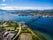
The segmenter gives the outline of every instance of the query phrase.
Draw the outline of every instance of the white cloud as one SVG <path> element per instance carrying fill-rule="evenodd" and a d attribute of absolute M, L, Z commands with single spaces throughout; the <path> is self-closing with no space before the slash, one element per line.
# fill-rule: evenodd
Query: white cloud
<path fill-rule="evenodd" d="M 0 4 L 0 6 L 6 6 L 8 4 Z"/>
<path fill-rule="evenodd" d="M 24 10 L 31 9 L 35 9 L 31 7 L 19 7 L 7 6 L 3 6 L 1 7 L 0 8 L 0 9 L 7 10 Z"/>
<path fill-rule="evenodd" d="M 26 10 L 30 9 L 35 10 L 35 9 L 40 10 L 49 9 L 53 9 L 48 7 L 47 8 L 37 7 L 24 7 L 12 6 L 0 6 L 0 9 L 7 10 Z M 2 4 L 5 5 L 7 4 Z"/>

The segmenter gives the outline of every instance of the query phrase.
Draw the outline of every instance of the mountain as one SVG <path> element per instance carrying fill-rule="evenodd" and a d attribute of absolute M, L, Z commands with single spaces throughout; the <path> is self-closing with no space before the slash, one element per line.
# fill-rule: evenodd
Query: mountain
<path fill-rule="evenodd" d="M 53 12 L 53 9 L 45 10 L 4 10 L 0 9 L 0 12 Z"/>

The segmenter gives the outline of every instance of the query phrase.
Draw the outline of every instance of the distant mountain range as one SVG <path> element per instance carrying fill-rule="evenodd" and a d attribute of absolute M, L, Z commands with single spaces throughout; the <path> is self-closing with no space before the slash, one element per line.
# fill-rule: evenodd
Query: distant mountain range
<path fill-rule="evenodd" d="M 0 9 L 0 12 L 53 12 L 53 9 L 47 10 L 4 10 Z"/>

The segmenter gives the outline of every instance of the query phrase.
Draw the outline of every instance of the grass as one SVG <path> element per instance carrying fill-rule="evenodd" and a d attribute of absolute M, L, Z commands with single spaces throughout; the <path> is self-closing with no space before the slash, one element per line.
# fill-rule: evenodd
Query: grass
<path fill-rule="evenodd" d="M 29 29 L 28 31 L 27 28 L 22 28 L 22 31 L 20 32 L 25 33 L 30 33 Z"/>
<path fill-rule="evenodd" d="M 40 40 L 38 38 L 33 35 L 32 36 L 32 40 Z"/>

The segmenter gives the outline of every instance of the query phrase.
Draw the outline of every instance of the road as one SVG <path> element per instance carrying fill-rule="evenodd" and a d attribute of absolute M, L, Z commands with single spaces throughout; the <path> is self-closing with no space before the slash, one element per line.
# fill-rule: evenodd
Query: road
<path fill-rule="evenodd" d="M 19 29 L 18 27 L 19 30 L 17 34 L 12 40 L 14 40 L 21 32 L 21 24 L 19 24 Z"/>

